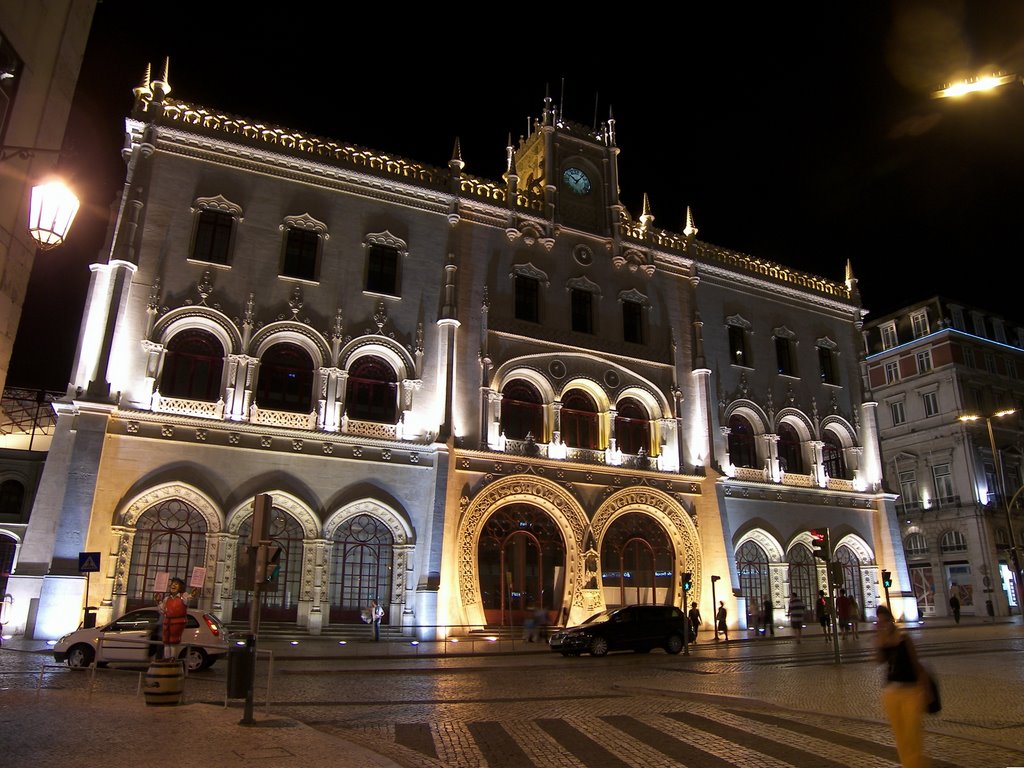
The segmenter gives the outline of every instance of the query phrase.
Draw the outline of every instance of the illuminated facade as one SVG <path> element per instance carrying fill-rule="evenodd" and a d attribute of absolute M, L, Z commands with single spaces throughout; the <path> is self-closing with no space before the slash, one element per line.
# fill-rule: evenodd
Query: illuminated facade
<path fill-rule="evenodd" d="M 780 612 L 791 589 L 809 596 L 824 583 L 824 569 L 812 559 L 808 529 L 830 525 L 838 556 L 869 617 L 877 604 L 879 568 L 901 569 L 892 496 L 881 493 L 873 408 L 860 403 L 860 309 L 855 279 L 834 283 L 702 242 L 691 220 L 681 234 L 656 229 L 647 204 L 635 220 L 620 203 L 615 122 L 593 131 L 565 120 L 548 99 L 526 138 L 508 149 L 508 172 L 498 182 L 468 175 L 457 144 L 447 168 L 436 168 L 172 100 L 166 74 L 138 88 L 127 142 L 128 181 L 106 262 L 95 265 L 77 357 L 32 525 L 13 583 L 41 607 L 25 631 L 50 637 L 70 623 L 51 606 L 81 604 L 82 579 L 68 567 L 73 552 L 102 551 L 102 578 L 93 580 L 89 599 L 105 616 L 146 600 L 155 573 L 207 566 L 203 603 L 231 620 L 248 615 L 248 594 L 236 588 L 236 566 L 256 493 L 271 493 L 278 513 L 272 534 L 285 551 L 280 583 L 264 615 L 317 632 L 354 620 L 373 597 L 387 606 L 385 623 L 429 637 L 476 626 L 515 624 L 543 609 L 554 624 L 574 623 L 609 605 L 656 601 L 683 604 L 681 572 L 693 573 L 693 599 L 710 609 L 713 583 L 736 625 L 746 627 L 750 605 L 770 594 Z"/>
<path fill-rule="evenodd" d="M 865 325 L 867 386 L 878 403 L 878 418 L 886 487 L 898 492 L 897 510 L 913 588 L 923 616 L 949 616 L 949 598 L 956 592 L 964 615 L 986 616 L 989 599 L 996 616 L 1017 611 L 1009 554 L 1010 540 L 1006 504 L 1022 486 L 1021 413 L 1024 407 L 1024 329 L 988 312 L 937 297 L 914 304 Z M 962 422 L 963 415 L 991 416 L 996 449 L 1003 466 L 1005 492 L 1001 489 L 985 420 Z M 1014 535 L 1018 546 L 1024 538 L 1019 512 L 1014 515 Z M 992 417 L 1003 409 L 1018 409 L 1016 414 Z"/>

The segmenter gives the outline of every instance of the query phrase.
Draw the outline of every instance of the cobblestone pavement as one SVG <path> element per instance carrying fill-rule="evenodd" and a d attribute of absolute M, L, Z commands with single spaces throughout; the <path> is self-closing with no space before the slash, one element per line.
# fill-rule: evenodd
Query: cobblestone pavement
<path fill-rule="evenodd" d="M 399 765 L 405 768 L 526 767 L 793 766 L 891 766 L 899 764 L 880 707 L 881 669 L 872 661 L 870 633 L 843 645 L 843 665 L 834 665 L 831 648 L 812 636 L 798 646 L 789 640 L 700 645 L 689 658 L 657 652 L 567 659 L 544 651 L 518 655 L 410 659 L 289 657 L 289 648 L 276 649 L 270 708 L 263 707 L 265 665 L 260 666 L 258 729 L 238 726 L 241 709 L 223 705 L 224 665 L 187 680 L 187 705 L 165 709 L 145 707 L 136 693 L 138 672 L 98 673 L 93 695 L 87 694 L 89 673 L 44 668 L 42 692 L 33 692 L 43 655 L 0 653 L 0 740 L 17 763 L 43 768 L 76 762 L 126 742 L 153 745 L 168 728 L 188 742 L 187 758 L 150 747 L 130 749 L 125 758 L 136 767 L 192 765 L 200 758 L 225 768 L 255 764 L 302 768 Z M 944 712 L 926 719 L 926 744 L 935 766 L 1024 766 L 1024 665 L 1018 663 L 1024 644 L 1019 624 L 913 632 L 924 661 L 941 681 Z"/>

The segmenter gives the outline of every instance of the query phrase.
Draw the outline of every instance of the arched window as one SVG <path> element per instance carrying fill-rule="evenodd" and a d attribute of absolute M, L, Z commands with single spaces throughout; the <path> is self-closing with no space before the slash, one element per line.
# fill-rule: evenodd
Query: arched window
<path fill-rule="evenodd" d="M 838 436 L 830 430 L 826 430 L 823 434 L 822 460 L 825 471 L 830 478 L 843 479 L 848 479 L 844 455 L 844 447 Z"/>
<path fill-rule="evenodd" d="M 529 504 L 511 504 L 498 509 L 488 519 L 481 531 L 477 550 L 481 595 L 486 622 L 493 625 L 521 624 L 524 619 L 533 617 L 537 610 L 543 610 L 556 617 L 562 608 L 562 592 L 556 592 L 556 586 L 561 586 L 559 576 L 566 565 L 565 544 L 559 527 L 544 510 Z"/>
<path fill-rule="evenodd" d="M 21 516 L 24 501 L 25 489 L 23 484 L 19 480 L 9 479 L 0 484 L 0 515 L 7 516 Z"/>
<path fill-rule="evenodd" d="M 15 539 L 5 534 L 0 534 L 0 601 L 7 592 L 7 583 L 10 575 L 13 569 L 15 555 L 17 548 L 17 543 Z"/>
<path fill-rule="evenodd" d="M 568 392 L 562 399 L 562 404 L 560 420 L 562 441 L 571 447 L 589 449 L 598 449 L 600 445 L 599 418 L 594 400 L 585 391 L 575 389 Z"/>
<path fill-rule="evenodd" d="M 531 433 L 537 442 L 545 442 L 543 402 L 539 391 L 526 380 L 516 379 L 507 383 L 502 390 L 500 430 L 508 439 L 523 440 Z"/>
<path fill-rule="evenodd" d="M 768 557 L 763 548 L 753 541 L 748 540 L 738 549 L 736 557 L 738 574 L 742 593 L 747 596 L 747 627 L 754 627 L 758 625 L 758 615 L 764 602 L 772 599 L 771 594 Z"/>
<path fill-rule="evenodd" d="M 382 358 L 370 355 L 361 357 L 354 361 L 349 370 L 346 395 L 346 412 L 350 419 L 390 424 L 397 424 L 398 394 L 397 376 L 392 366 Z"/>
<path fill-rule="evenodd" d="M 927 555 L 928 551 L 927 541 L 922 533 L 917 532 L 907 535 L 905 542 L 905 548 L 906 554 L 913 557 Z"/>
<path fill-rule="evenodd" d="M 282 549 L 279 561 L 279 571 L 272 588 L 262 592 L 261 618 L 268 621 L 296 621 L 301 579 L 304 532 L 299 523 L 288 513 L 276 507 L 272 509 L 269 530 L 271 543 Z M 245 589 L 235 589 L 233 620 L 239 621 L 248 619 L 251 608 L 251 592 Z M 251 535 L 252 516 L 239 526 L 239 567 L 235 573 L 242 574 L 242 552 Z"/>
<path fill-rule="evenodd" d="M 778 432 L 779 439 L 778 444 L 778 452 L 783 471 L 795 474 L 803 474 L 804 470 L 801 440 L 799 434 L 793 426 L 785 422 L 780 425 Z"/>
<path fill-rule="evenodd" d="M 154 582 L 158 573 L 165 572 L 188 581 L 193 567 L 205 565 L 205 551 L 207 527 L 205 518 L 192 506 L 176 497 L 162 501 L 145 511 L 137 522 L 129 570 L 126 609 L 131 610 L 153 604 Z"/>
<path fill-rule="evenodd" d="M 961 531 L 951 530 L 944 533 L 940 542 L 940 549 L 942 553 L 955 553 L 967 551 L 967 543 L 965 538 Z"/>
<path fill-rule="evenodd" d="M 753 430 L 748 420 L 742 416 L 735 414 L 730 417 L 728 425 L 730 432 L 728 439 L 728 448 L 731 462 L 734 466 L 752 468 L 757 466 L 757 461 Z"/>
<path fill-rule="evenodd" d="M 790 588 L 790 594 L 794 593 L 798 594 L 805 606 L 813 611 L 818 591 L 817 580 L 817 564 L 810 550 L 804 545 L 798 543 L 790 549 L 787 560 L 788 564 Z M 809 616 L 809 621 L 813 622 L 813 612 Z"/>
<path fill-rule="evenodd" d="M 615 433 L 619 450 L 628 454 L 638 454 L 641 448 L 650 453 L 652 449 L 650 421 L 646 409 L 636 400 L 632 398 L 625 398 L 617 403 L 615 423 Z"/>
<path fill-rule="evenodd" d="M 256 404 L 263 409 L 305 413 L 312 411 L 313 361 L 307 351 L 295 343 L 282 342 L 271 346 L 262 356 L 260 361 L 256 400 Z"/>
<path fill-rule="evenodd" d="M 862 588 L 862 582 L 860 561 L 850 547 L 843 545 L 837 548 L 834 555 L 834 561 L 839 563 L 843 574 L 843 581 L 842 585 L 848 596 L 856 600 L 859 614 L 858 621 L 863 613 L 865 603 Z"/>
<path fill-rule="evenodd" d="M 222 344 L 212 333 L 201 329 L 188 329 L 174 335 L 167 343 L 159 387 L 160 394 L 165 397 L 215 402 L 220 399 L 224 351 Z"/>
<path fill-rule="evenodd" d="M 375 600 L 386 609 L 382 623 L 388 624 L 387 606 L 392 602 L 391 587 L 394 538 L 389 528 L 380 520 L 369 514 L 359 514 L 341 524 L 334 533 L 329 585 L 330 615 L 331 621 L 358 622 L 361 610 L 369 607 L 371 601 Z"/>
<path fill-rule="evenodd" d="M 602 584 L 605 589 L 606 602 L 609 607 L 636 604 L 663 604 L 671 598 L 675 568 L 674 551 L 665 529 L 650 516 L 639 513 L 629 513 L 615 520 L 602 540 L 601 551 Z M 617 595 L 613 598 L 610 590 L 617 590 Z"/>

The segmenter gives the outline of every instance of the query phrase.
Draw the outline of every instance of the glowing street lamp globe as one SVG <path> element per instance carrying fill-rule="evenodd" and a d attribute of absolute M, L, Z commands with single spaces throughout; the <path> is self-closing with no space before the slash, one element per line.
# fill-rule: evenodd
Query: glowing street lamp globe
<path fill-rule="evenodd" d="M 62 181 L 54 180 L 35 186 L 31 192 L 29 228 L 30 234 L 37 242 L 40 249 L 45 251 L 61 245 L 68 233 L 80 206 L 79 199 Z"/>

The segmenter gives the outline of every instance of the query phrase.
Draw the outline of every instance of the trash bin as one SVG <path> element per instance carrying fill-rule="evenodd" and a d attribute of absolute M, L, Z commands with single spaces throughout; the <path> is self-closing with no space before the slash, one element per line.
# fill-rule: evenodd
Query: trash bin
<path fill-rule="evenodd" d="M 254 676 L 255 666 L 255 637 L 251 634 L 236 638 L 236 642 L 231 645 L 228 652 L 227 693 L 227 698 L 247 698 Z"/>
<path fill-rule="evenodd" d="M 83 628 L 96 628 L 97 618 L 96 613 L 98 608 L 94 606 L 88 606 L 84 608 Z"/>

